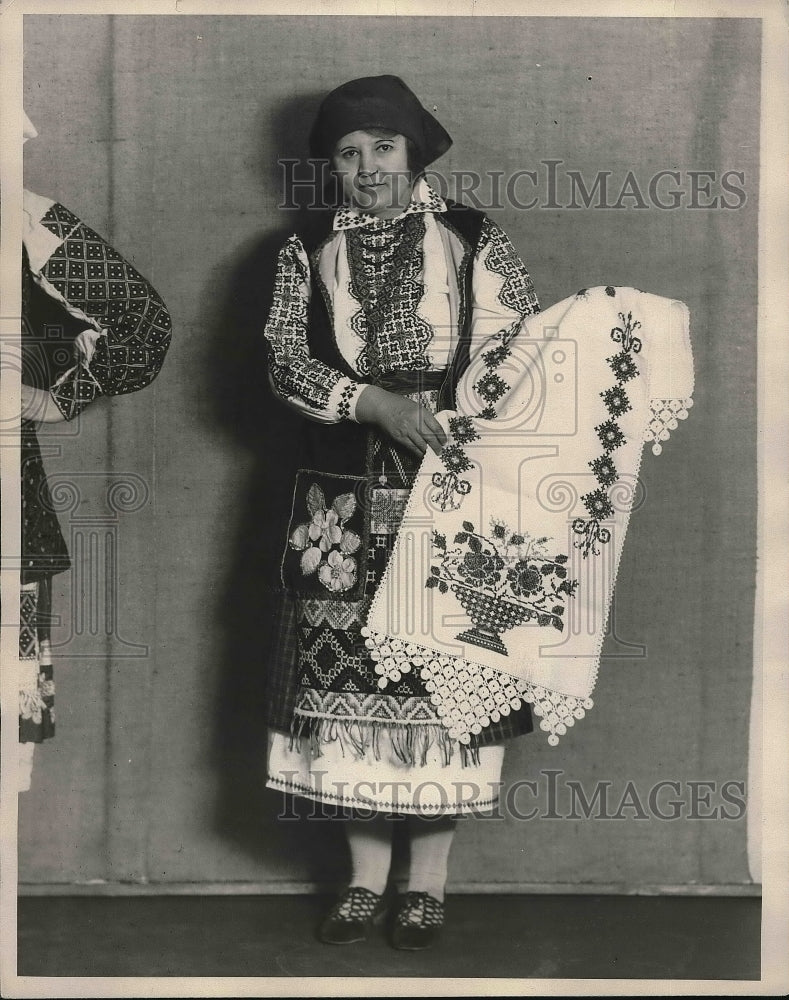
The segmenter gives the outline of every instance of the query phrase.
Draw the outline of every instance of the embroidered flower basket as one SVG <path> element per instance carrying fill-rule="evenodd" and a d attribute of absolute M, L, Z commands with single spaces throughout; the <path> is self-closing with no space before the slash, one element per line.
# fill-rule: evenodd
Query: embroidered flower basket
<path fill-rule="evenodd" d="M 499 636 L 524 621 L 531 614 L 526 607 L 493 595 L 480 588 L 475 588 L 453 582 L 449 588 L 454 592 L 463 608 L 472 620 L 475 627 L 457 634 L 458 639 L 507 656 L 507 649 Z"/>

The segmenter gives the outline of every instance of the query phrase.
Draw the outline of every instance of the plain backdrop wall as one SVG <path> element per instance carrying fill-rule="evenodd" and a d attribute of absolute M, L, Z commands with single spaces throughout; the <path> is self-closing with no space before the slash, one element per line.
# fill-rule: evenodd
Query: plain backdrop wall
<path fill-rule="evenodd" d="M 552 750 L 539 734 L 518 740 L 507 754 L 504 778 L 537 780 L 543 807 L 553 770 L 559 815 L 569 810 L 568 781 L 609 783 L 614 809 L 629 784 L 644 801 L 658 781 L 676 781 L 687 811 L 693 782 L 746 781 L 755 559 L 756 323 L 760 28 L 759 21 L 657 19 L 25 16 L 25 104 L 41 136 L 26 146 L 26 187 L 59 199 L 117 246 L 155 285 L 172 311 L 174 339 L 164 370 L 152 387 L 131 397 L 98 401 L 79 420 L 44 436 L 49 473 L 76 486 L 63 502 L 62 521 L 75 553 L 75 572 L 58 578 L 54 594 L 63 624 L 55 631 L 58 738 L 38 751 L 33 790 L 20 799 L 20 880 L 24 883 L 255 883 L 267 888 L 342 879 L 344 856 L 336 823 L 277 820 L 285 800 L 264 788 L 265 733 L 259 718 L 272 599 L 268 574 L 277 537 L 277 509 L 288 483 L 291 423 L 267 397 L 261 339 L 276 247 L 296 220 L 278 209 L 282 187 L 277 158 L 304 156 L 308 124 L 322 94 L 350 77 L 389 72 L 402 76 L 455 137 L 442 171 L 537 170 L 540 207 L 492 209 L 528 264 L 544 307 L 584 286 L 619 283 L 682 299 L 690 307 L 697 378 L 694 411 L 658 460 L 648 452 L 641 471 L 646 500 L 631 520 L 594 710 Z M 464 822 L 452 856 L 451 883 L 478 889 L 535 884 L 732 885 L 748 882 L 744 816 L 735 820 L 639 818 L 628 808 L 619 820 L 568 818 Z M 569 170 L 580 170 L 588 187 L 605 170 L 614 202 L 630 170 L 647 202 L 624 198 L 620 209 L 569 209 Z M 734 209 L 689 207 L 693 171 L 714 171 L 710 194 L 721 195 L 720 175 L 740 170 L 745 203 Z M 679 170 L 683 206 L 661 210 L 648 197 L 649 180 L 660 170 Z M 546 207 L 546 159 L 557 163 L 558 206 Z"/>

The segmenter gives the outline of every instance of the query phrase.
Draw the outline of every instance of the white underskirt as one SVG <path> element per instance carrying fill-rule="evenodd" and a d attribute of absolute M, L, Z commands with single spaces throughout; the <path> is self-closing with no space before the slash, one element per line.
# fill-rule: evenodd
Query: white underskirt
<path fill-rule="evenodd" d="M 31 787 L 33 761 L 36 743 L 32 742 L 24 742 L 17 745 L 17 791 L 22 792 L 29 791 Z"/>
<path fill-rule="evenodd" d="M 479 747 L 479 764 L 464 763 L 459 745 L 447 765 L 443 762 L 439 746 L 430 747 L 424 765 L 404 764 L 388 747 L 385 738 L 381 739 L 380 760 L 370 750 L 361 758 L 338 739 L 321 745 L 321 756 L 312 759 L 309 750 L 309 739 L 303 739 L 301 748 L 291 745 L 291 736 L 272 731 L 269 736 L 268 771 L 267 786 L 313 800 L 363 810 L 432 815 L 483 812 L 494 809 L 498 800 L 504 748 L 501 744 Z"/>

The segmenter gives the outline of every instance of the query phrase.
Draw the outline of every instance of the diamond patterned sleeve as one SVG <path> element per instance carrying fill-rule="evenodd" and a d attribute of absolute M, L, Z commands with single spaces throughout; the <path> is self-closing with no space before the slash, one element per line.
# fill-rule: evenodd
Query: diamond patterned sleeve
<path fill-rule="evenodd" d="M 150 384 L 161 369 L 171 339 L 171 319 L 164 302 L 149 282 L 104 239 L 61 205 L 55 203 L 40 221 L 60 241 L 41 269 L 41 276 L 62 299 L 72 315 L 81 315 L 100 333 L 95 338 L 92 359 L 84 359 L 63 375 L 49 391 L 66 419 L 71 419 L 100 395 L 119 395 L 139 390 Z"/>
<path fill-rule="evenodd" d="M 485 218 L 474 261 L 472 277 L 472 320 L 470 354 L 471 365 L 468 382 L 472 392 L 471 398 L 479 416 L 494 419 L 508 388 L 505 360 L 512 355 L 511 342 L 518 333 L 527 317 L 539 312 L 539 304 L 531 278 L 518 252 L 506 234 L 494 221 Z"/>
<path fill-rule="evenodd" d="M 308 418 L 322 423 L 336 423 L 344 419 L 354 419 L 356 397 L 363 384 L 349 378 L 310 355 L 307 333 L 308 314 L 311 286 L 308 258 L 300 240 L 294 235 L 285 242 L 278 256 L 272 305 L 264 331 L 269 350 L 269 380 L 275 394 L 284 402 Z"/>

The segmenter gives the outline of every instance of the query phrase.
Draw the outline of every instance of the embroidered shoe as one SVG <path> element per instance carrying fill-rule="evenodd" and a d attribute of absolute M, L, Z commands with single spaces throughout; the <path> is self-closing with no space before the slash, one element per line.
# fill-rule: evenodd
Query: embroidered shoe
<path fill-rule="evenodd" d="M 318 930 L 318 937 L 322 942 L 332 944 L 348 944 L 365 940 L 370 927 L 384 916 L 386 908 L 385 897 L 363 887 L 350 886 L 339 898 L 322 922 Z"/>
<path fill-rule="evenodd" d="M 408 891 L 405 895 L 393 922 L 391 941 L 393 947 L 402 950 L 420 950 L 430 947 L 437 937 L 444 923 L 444 904 L 425 892 Z"/>

